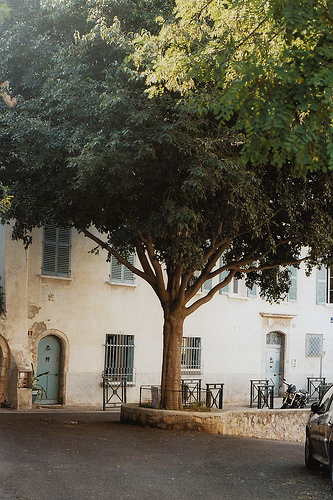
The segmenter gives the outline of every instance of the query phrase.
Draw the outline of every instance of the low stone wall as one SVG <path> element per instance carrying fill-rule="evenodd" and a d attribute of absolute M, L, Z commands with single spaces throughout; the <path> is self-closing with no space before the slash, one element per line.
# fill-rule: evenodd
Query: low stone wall
<path fill-rule="evenodd" d="M 121 410 L 121 421 L 125 423 L 184 431 L 208 432 L 208 433 L 278 440 L 297 442 L 305 442 L 305 427 L 309 414 L 309 410 L 288 410 L 250 409 L 224 410 L 217 412 L 196 412 L 161 410 L 140 407 L 132 404 L 123 404 Z"/>

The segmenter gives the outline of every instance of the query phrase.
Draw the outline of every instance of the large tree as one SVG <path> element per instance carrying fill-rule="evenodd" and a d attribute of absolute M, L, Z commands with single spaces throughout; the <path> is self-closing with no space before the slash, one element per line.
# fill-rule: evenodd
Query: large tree
<path fill-rule="evenodd" d="M 200 94 L 209 90 L 199 78 L 195 93 L 163 84 L 163 77 L 151 74 L 162 43 L 157 36 L 160 28 L 155 19 L 158 13 L 173 21 L 172 2 L 151 0 L 49 2 L 49 9 L 41 9 L 37 0 L 29 4 L 29 12 L 25 1 L 16 0 L 15 14 L 5 25 L 5 56 L 0 69 L 6 79 L 11 75 L 18 105 L 9 112 L 4 106 L 1 110 L 0 145 L 2 182 L 9 185 L 14 199 L 8 217 L 15 218 L 14 236 L 29 242 L 31 228 L 51 222 L 73 226 L 147 282 L 157 295 L 164 313 L 162 379 L 162 405 L 166 408 L 181 409 L 181 349 L 184 321 L 233 279 L 244 278 L 248 286 L 259 285 L 261 295 L 269 300 L 277 300 L 286 294 L 290 285 L 289 266 L 306 262 L 308 270 L 320 261 L 330 262 L 333 232 L 333 179 L 331 174 L 316 170 L 301 178 L 292 176 L 292 158 L 284 159 L 278 169 L 270 156 L 261 162 L 239 161 L 248 137 L 232 121 L 220 123 L 218 115 L 209 106 L 203 107 Z M 198 294 L 206 281 L 218 277 L 207 294 Z M 146 76 L 158 88 L 148 96 Z M 135 249 L 138 265 L 132 265 L 126 258 Z M 22 69 L 22 50 L 26 62 Z"/>

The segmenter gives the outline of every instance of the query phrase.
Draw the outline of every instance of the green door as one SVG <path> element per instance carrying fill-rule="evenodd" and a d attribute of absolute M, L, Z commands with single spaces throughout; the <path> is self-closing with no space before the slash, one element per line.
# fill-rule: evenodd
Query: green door
<path fill-rule="evenodd" d="M 59 403 L 60 370 L 61 354 L 61 344 L 59 339 L 55 335 L 50 335 L 43 338 L 39 341 L 38 348 L 37 373 L 37 378 L 36 385 L 40 388 L 39 401 L 42 404 L 55 404 Z"/>

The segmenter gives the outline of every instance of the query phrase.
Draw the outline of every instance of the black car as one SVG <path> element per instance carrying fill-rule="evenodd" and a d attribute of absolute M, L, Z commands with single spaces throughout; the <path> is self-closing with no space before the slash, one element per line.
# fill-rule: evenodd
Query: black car
<path fill-rule="evenodd" d="M 321 464 L 330 468 L 331 478 L 333 487 L 333 385 L 325 394 L 319 403 L 313 403 L 311 407 L 311 413 L 308 420 L 306 428 L 305 460 L 305 464 L 308 469 L 313 470 L 318 469 Z"/>

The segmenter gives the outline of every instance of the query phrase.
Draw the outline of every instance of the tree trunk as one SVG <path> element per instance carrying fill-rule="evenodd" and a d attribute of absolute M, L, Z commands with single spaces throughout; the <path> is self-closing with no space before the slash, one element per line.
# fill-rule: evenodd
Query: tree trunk
<path fill-rule="evenodd" d="M 176 410 L 182 410 L 181 380 L 181 352 L 183 332 L 184 317 L 179 313 L 172 313 L 164 311 L 163 344 L 163 361 L 162 368 L 161 391 L 161 402 L 162 408 Z"/>

